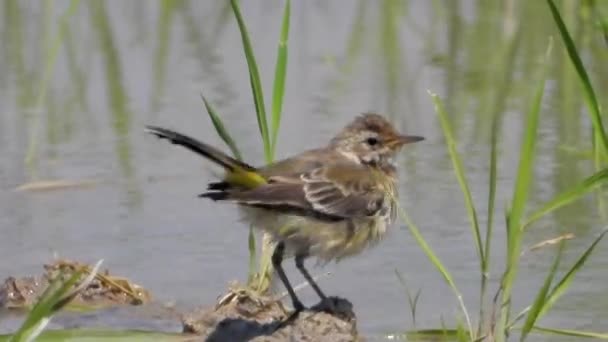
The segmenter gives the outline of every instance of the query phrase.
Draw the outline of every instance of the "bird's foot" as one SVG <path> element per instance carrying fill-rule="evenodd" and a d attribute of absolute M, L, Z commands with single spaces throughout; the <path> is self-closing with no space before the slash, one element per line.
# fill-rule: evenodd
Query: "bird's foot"
<path fill-rule="evenodd" d="M 345 319 L 350 319 L 354 317 L 353 307 L 351 303 L 347 300 L 343 298 L 337 297 L 327 297 L 326 299 L 321 301 L 319 304 L 315 305 L 312 309 L 316 311 L 325 312 L 331 315 Z"/>
<path fill-rule="evenodd" d="M 287 318 L 278 323 L 278 324 L 275 330 L 279 330 L 295 321 L 298 317 L 301 312 L 307 309 L 300 301 L 298 301 L 293 303 L 294 308 L 292 312 L 287 316 Z"/>

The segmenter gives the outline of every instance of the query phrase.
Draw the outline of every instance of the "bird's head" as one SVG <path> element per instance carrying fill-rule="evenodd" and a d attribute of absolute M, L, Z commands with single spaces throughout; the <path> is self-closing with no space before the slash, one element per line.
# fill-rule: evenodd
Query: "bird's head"
<path fill-rule="evenodd" d="M 340 131 L 330 142 L 331 146 L 338 149 L 343 154 L 359 163 L 371 165 L 383 165 L 386 163 L 392 163 L 396 154 L 400 150 L 403 145 L 420 141 L 425 138 L 419 136 L 405 135 L 400 134 L 389 121 L 380 115 L 371 113 L 366 113 L 357 117 Z"/>

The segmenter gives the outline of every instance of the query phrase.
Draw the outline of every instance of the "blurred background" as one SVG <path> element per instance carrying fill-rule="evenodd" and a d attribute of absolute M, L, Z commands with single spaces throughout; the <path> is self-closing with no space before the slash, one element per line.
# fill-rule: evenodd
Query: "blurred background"
<path fill-rule="evenodd" d="M 143 134 L 144 124 L 162 125 L 186 133 L 223 148 L 203 107 L 201 92 L 212 102 L 249 162 L 260 165 L 264 161 L 240 35 L 228 1 L 28 1 L 4 0 L 0 12 L 0 276 L 35 274 L 55 255 L 90 262 L 102 258 L 115 274 L 124 274 L 151 290 L 157 300 L 174 302 L 181 308 L 213 303 L 230 281 L 247 279 L 247 229 L 233 207 L 195 198 L 215 173 L 193 154 Z M 593 173 L 591 127 L 580 84 L 544 0 L 327 1 L 315 0 L 292 3 L 285 100 L 276 156 L 280 158 L 323 143 L 356 114 L 369 110 L 387 115 L 405 133 L 425 136 L 427 141 L 406 148 L 399 162 L 402 204 L 454 276 L 468 306 L 476 312 L 479 289 L 479 266 L 463 202 L 428 90 L 439 94 L 446 104 L 483 224 L 487 195 L 491 117 L 499 117 L 497 217 L 491 285 L 494 292 L 503 268 L 504 207 L 509 202 L 518 159 L 523 122 L 540 75 L 540 66 L 551 36 L 555 38 L 546 93 L 543 99 L 531 209 Z M 430 328 L 453 323 L 459 316 L 456 299 L 400 221 L 382 244 L 356 258 L 314 269 L 314 273 L 333 272 L 319 282 L 326 292 L 349 298 L 354 304 L 361 331 L 370 337 L 413 329 L 406 293 L 394 273 L 396 269 L 405 277 L 411 292 L 421 289 L 415 328 Z M 605 330 L 608 313 L 608 250 L 604 242 L 567 294 L 540 324 L 560 328 Z M 603 108 L 607 107 L 608 76 L 608 45 L 602 25 L 608 19 L 608 5 L 602 1 L 559 0 L 558 5 L 588 70 Z M 526 238 L 526 246 L 570 231 L 577 237 L 567 245 L 563 264 L 565 269 L 607 224 L 602 197 L 589 196 L 534 224 Z M 283 1 L 242 1 L 242 10 L 254 47 L 266 96 L 271 94 Z M 517 284 L 515 308 L 522 308 L 533 300 L 556 249 L 546 248 L 525 255 Z M 62 181 L 69 185 L 50 191 L 15 190 L 19 187 L 41 181 Z M 317 301 L 310 288 L 301 292 L 307 302 Z M 299 282 L 296 272 L 290 265 L 286 271 Z"/>

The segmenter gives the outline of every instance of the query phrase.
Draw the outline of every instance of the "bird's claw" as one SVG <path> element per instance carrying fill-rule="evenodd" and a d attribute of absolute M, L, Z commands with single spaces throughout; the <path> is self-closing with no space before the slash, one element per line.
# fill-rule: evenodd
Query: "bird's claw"
<path fill-rule="evenodd" d="M 336 297 L 327 297 L 314 307 L 313 310 L 327 313 L 333 316 L 338 317 L 345 319 L 349 319 L 355 316 L 354 315 L 352 305 L 348 300 L 342 298 Z"/>
<path fill-rule="evenodd" d="M 279 330 L 286 326 L 290 324 L 298 318 L 299 314 L 307 309 L 302 303 L 298 301 L 293 303 L 294 308 L 292 312 L 287 316 L 287 318 L 278 323 L 278 324 L 275 330 Z"/>

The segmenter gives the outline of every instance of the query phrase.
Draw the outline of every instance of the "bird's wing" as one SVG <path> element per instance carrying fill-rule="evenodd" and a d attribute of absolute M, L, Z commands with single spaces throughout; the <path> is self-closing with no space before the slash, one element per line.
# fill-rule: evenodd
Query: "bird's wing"
<path fill-rule="evenodd" d="M 249 190 L 230 191 L 224 199 L 231 200 L 243 205 L 258 207 L 304 215 L 336 220 L 373 215 L 385 205 L 385 193 L 375 180 L 371 171 L 360 167 L 336 165 L 317 168 L 296 177 L 275 176 L 268 178 L 268 183 Z"/>

